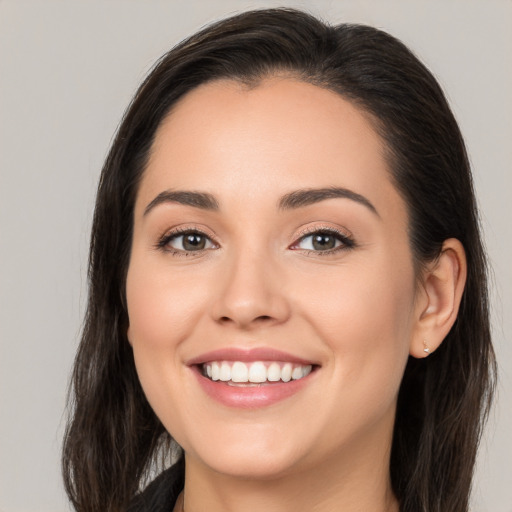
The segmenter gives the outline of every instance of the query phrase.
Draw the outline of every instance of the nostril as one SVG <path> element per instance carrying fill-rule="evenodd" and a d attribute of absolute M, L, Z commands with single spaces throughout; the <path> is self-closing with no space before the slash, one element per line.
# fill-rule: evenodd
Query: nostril
<path fill-rule="evenodd" d="M 252 321 L 267 321 L 272 320 L 272 317 L 268 315 L 262 315 L 257 317 Z M 231 318 L 227 316 L 224 316 L 220 318 L 220 322 L 229 322 L 233 320 Z"/>

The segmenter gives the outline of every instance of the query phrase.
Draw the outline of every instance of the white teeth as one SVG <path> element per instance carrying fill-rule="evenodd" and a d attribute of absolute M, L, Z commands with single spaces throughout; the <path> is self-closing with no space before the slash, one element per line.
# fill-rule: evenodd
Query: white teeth
<path fill-rule="evenodd" d="M 226 362 L 221 363 L 219 378 L 222 381 L 226 382 L 231 380 L 231 369 L 230 365 Z"/>
<path fill-rule="evenodd" d="M 295 380 L 302 378 L 303 376 L 302 368 L 300 367 L 295 367 L 292 372 L 292 379 Z"/>
<path fill-rule="evenodd" d="M 219 380 L 220 370 L 219 364 L 217 362 L 213 362 L 211 365 L 211 370 L 212 375 L 211 377 L 213 381 L 215 381 Z M 207 365 L 207 367 L 210 366 L 210 365 Z"/>
<path fill-rule="evenodd" d="M 249 381 L 253 383 L 261 383 L 267 381 L 267 373 L 266 368 L 263 362 L 255 362 L 250 366 L 249 375 Z"/>
<path fill-rule="evenodd" d="M 287 382 L 300 379 L 308 375 L 312 370 L 312 365 L 300 365 L 289 363 L 281 363 L 277 362 L 267 363 L 260 361 L 249 363 L 238 361 L 233 362 L 229 361 L 216 361 L 203 365 L 203 374 L 214 381 L 219 381 L 237 383 L 249 383 L 258 384 L 266 382 Z"/>
<path fill-rule="evenodd" d="M 231 381 L 241 383 L 248 382 L 249 378 L 249 374 L 248 370 L 247 365 L 241 362 L 235 362 L 231 369 Z"/>
<path fill-rule="evenodd" d="M 275 362 L 271 364 L 267 370 L 267 379 L 271 382 L 276 382 L 280 380 L 281 380 L 281 369 L 279 365 L 279 364 Z"/>
<path fill-rule="evenodd" d="M 292 366 L 289 362 L 283 366 L 283 367 L 281 371 L 281 378 L 284 382 L 288 382 L 291 380 L 292 372 Z"/>

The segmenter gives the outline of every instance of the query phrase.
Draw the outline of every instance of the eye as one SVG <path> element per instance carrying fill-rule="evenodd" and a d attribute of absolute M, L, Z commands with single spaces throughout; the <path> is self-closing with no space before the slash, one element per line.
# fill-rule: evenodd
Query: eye
<path fill-rule="evenodd" d="M 205 250 L 211 249 L 216 247 L 212 240 L 205 234 L 196 230 L 187 229 L 171 232 L 163 237 L 158 244 L 158 247 L 174 253 L 182 253 L 199 252 Z"/>
<path fill-rule="evenodd" d="M 300 249 L 312 252 L 323 253 L 332 253 L 339 250 L 351 248 L 355 245 L 352 239 L 345 235 L 335 230 L 329 229 L 320 229 L 322 230 L 317 230 L 303 236 L 290 248 L 295 249 Z"/>

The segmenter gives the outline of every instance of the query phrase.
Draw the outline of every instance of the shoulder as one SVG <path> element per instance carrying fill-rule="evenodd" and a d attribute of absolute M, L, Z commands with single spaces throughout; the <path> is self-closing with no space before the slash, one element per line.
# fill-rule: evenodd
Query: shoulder
<path fill-rule="evenodd" d="M 127 512 L 169 512 L 174 505 L 179 494 L 183 488 L 184 472 L 184 466 L 182 461 L 179 462 L 163 472 L 150 483 L 141 493 L 137 494 L 130 504 Z"/>

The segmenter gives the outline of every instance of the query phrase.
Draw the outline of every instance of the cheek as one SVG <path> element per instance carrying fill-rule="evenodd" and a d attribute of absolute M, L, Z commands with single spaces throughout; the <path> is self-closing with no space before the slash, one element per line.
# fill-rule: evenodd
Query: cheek
<path fill-rule="evenodd" d="M 173 269 L 157 268 L 152 268 L 150 263 L 146 264 L 135 256 L 132 260 L 128 271 L 126 288 L 129 322 L 128 336 L 135 349 L 153 351 L 168 350 L 179 345 L 181 341 L 185 339 L 196 322 L 202 303 L 206 300 L 204 287 L 196 286 L 190 280 L 190 274 L 181 274 Z"/>
<path fill-rule="evenodd" d="M 167 428 L 173 426 L 173 436 L 180 433 L 180 422 L 176 423 L 175 409 L 186 415 L 191 404 L 184 400 L 180 385 L 184 377 L 183 355 L 181 351 L 182 342 L 188 338 L 193 331 L 205 298 L 203 287 L 195 286 L 190 281 L 190 273 L 186 276 L 155 262 L 142 252 L 133 252 L 127 276 L 126 289 L 129 323 L 128 338 L 132 346 L 137 373 L 144 392 L 152 408 Z M 172 422 L 168 418 L 174 418 Z"/>
<path fill-rule="evenodd" d="M 301 289 L 295 292 L 295 296 L 300 298 L 300 307 L 311 322 L 324 332 L 326 338 L 331 340 L 342 349 L 344 347 L 352 349 L 357 338 L 359 347 L 369 345 L 378 347 L 382 344 L 399 343 L 410 327 L 412 308 L 414 297 L 414 282 L 411 268 L 398 269 L 384 263 L 367 265 L 360 264 L 330 269 L 323 277 L 302 284 Z"/>
<path fill-rule="evenodd" d="M 412 266 L 406 258 L 402 263 L 392 260 L 392 256 L 366 261 L 362 259 L 355 265 L 350 264 L 327 270 L 323 279 L 316 279 L 296 290 L 295 296 L 301 298 L 298 307 L 310 326 L 315 329 L 314 335 L 327 345 L 331 355 L 332 372 L 347 389 L 359 389 L 369 400 L 373 395 L 389 401 L 394 400 L 407 361 L 413 326 L 414 278 Z"/>

